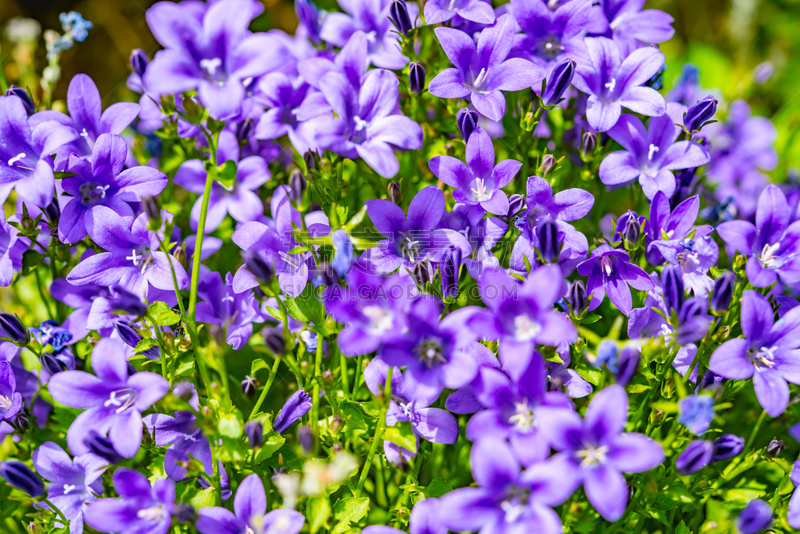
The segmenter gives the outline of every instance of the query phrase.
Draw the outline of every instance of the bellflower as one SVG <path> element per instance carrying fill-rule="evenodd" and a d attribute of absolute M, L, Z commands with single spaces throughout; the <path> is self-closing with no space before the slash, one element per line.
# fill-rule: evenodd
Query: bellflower
<path fill-rule="evenodd" d="M 800 285 L 800 220 L 790 224 L 790 212 L 786 197 L 777 185 L 769 184 L 760 195 L 754 224 L 744 220 L 727 221 L 719 225 L 718 232 L 721 238 L 736 251 L 749 256 L 746 266 L 747 279 L 756 287 L 767 287 L 778 280 L 791 286 Z"/>
<path fill-rule="evenodd" d="M 501 534 L 538 531 L 547 534 L 555 534 L 564 532 L 559 517 L 550 507 L 563 503 L 570 494 L 562 482 L 562 476 L 550 462 L 540 462 L 532 465 L 523 472 L 509 445 L 499 439 L 488 437 L 473 446 L 470 456 L 472 475 L 479 486 L 456 489 L 440 499 L 440 514 L 446 527 L 455 532 L 490 532 Z"/>
<path fill-rule="evenodd" d="M 789 503 L 787 521 L 792 528 L 800 528 L 800 492 L 795 488 Z M 800 460 L 796 460 L 790 473 L 790 479 L 796 488 L 800 487 Z"/>
<path fill-rule="evenodd" d="M 495 22 L 495 14 L 490 2 L 486 0 L 430 0 L 424 4 L 424 15 L 426 24 L 431 25 L 446 22 L 457 16 L 469 21 L 481 24 L 491 24 Z"/>
<path fill-rule="evenodd" d="M 455 201 L 469 205 L 477 204 L 490 213 L 503 216 L 508 212 L 508 197 L 502 190 L 514 177 L 522 166 L 520 162 L 512 160 L 504 160 L 495 165 L 495 153 L 491 138 L 484 130 L 479 128 L 469 138 L 466 149 L 466 165 L 459 160 L 449 156 L 437 156 L 429 161 L 429 166 L 434 175 L 448 185 L 454 188 L 453 197 Z"/>
<path fill-rule="evenodd" d="M 0 287 L 6 287 L 10 285 L 12 281 L 14 272 L 14 262 L 12 258 L 13 252 L 18 239 L 18 230 L 6 222 L 5 212 L 0 213 Z"/>
<path fill-rule="evenodd" d="M 387 240 L 379 242 L 377 247 L 371 248 L 362 255 L 362 259 L 368 261 L 377 272 L 390 273 L 404 265 L 410 272 L 417 261 L 426 260 L 438 262 L 448 247 L 453 246 L 460 248 L 463 256 L 471 254 L 471 245 L 463 235 L 453 230 L 445 229 L 437 229 L 445 210 L 444 194 L 435 186 L 431 185 L 424 188 L 411 200 L 407 217 L 399 206 L 383 199 L 373 199 L 365 202 L 367 212 L 376 228 Z"/>
<path fill-rule="evenodd" d="M 499 267 L 500 263 L 492 250 L 497 243 L 505 234 L 508 228 L 507 224 L 496 217 L 484 217 L 485 211 L 480 205 L 456 204 L 451 212 L 444 211 L 441 226 L 458 232 L 466 237 L 472 248 L 471 255 L 462 259 L 473 279 L 480 279 L 486 269 Z"/>
<path fill-rule="evenodd" d="M 95 206 L 101 205 L 110 208 L 120 216 L 132 217 L 134 213 L 129 203 L 141 201 L 143 196 L 158 196 L 168 183 L 166 175 L 157 169 L 147 166 L 138 166 L 123 170 L 128 153 L 127 144 L 121 136 L 109 134 L 101 134 L 97 139 L 92 150 L 91 161 L 72 155 L 66 165 L 66 170 L 76 175 L 62 179 L 62 189 L 73 197 L 68 199 L 62 210 L 58 225 L 60 240 L 65 243 L 74 243 L 86 236 L 85 214 Z"/>
<path fill-rule="evenodd" d="M 355 32 L 360 31 L 367 36 L 367 56 L 370 63 L 380 68 L 395 70 L 401 70 L 409 60 L 401 54 L 397 34 L 389 18 L 391 0 L 377 0 L 366 2 L 355 2 L 344 0 L 339 3 L 346 13 L 328 13 L 323 22 L 320 35 L 323 40 L 335 46 L 343 47 Z M 417 15 L 417 10 L 409 10 L 410 19 L 414 20 Z"/>
<path fill-rule="evenodd" d="M 525 257 L 532 266 L 538 263 L 535 249 L 540 246 L 537 234 L 535 230 L 541 222 L 550 219 L 554 220 L 561 238 L 561 250 L 558 262 L 565 276 L 570 274 L 578 263 L 583 260 L 588 252 L 588 241 L 583 233 L 576 230 L 569 222 L 581 219 L 589 213 L 594 203 L 594 197 L 586 191 L 578 188 L 568 189 L 554 194 L 551 186 L 544 178 L 533 176 L 528 178 L 526 189 L 526 203 L 527 209 L 520 212 L 515 223 L 520 232 L 512 250 L 509 265 L 511 269 L 520 272 L 526 272 Z"/>
<path fill-rule="evenodd" d="M 647 129 L 639 119 L 633 115 L 623 115 L 609 131 L 608 135 L 618 142 L 626 150 L 614 152 L 605 157 L 599 168 L 600 180 L 608 186 L 618 186 L 638 180 L 647 198 L 651 200 L 658 191 L 664 192 L 670 198 L 676 190 L 676 179 L 671 171 L 675 170 L 698 167 L 711 161 L 708 152 L 698 143 L 688 140 L 676 142 L 681 129 L 674 125 L 671 116 L 666 113 L 660 116 L 652 118 Z"/>
<path fill-rule="evenodd" d="M 577 340 L 577 329 L 564 314 L 553 310 L 553 306 L 562 294 L 563 277 L 557 266 L 545 265 L 533 270 L 524 283 L 520 284 L 502 270 L 486 273 L 479 283 L 481 295 L 488 308 L 471 309 L 475 312 L 468 318 L 468 324 L 479 338 L 500 341 L 499 356 L 506 371 L 516 379 L 528 368 L 536 344 L 555 346 Z"/>
<path fill-rule="evenodd" d="M 616 43 L 608 38 L 585 38 L 590 64 L 580 65 L 573 80 L 573 85 L 581 91 L 589 95 L 586 114 L 589 124 L 598 131 L 603 132 L 609 131 L 620 118 L 623 106 L 639 114 L 655 117 L 663 115 L 666 111 L 666 104 L 663 97 L 653 88 L 642 86 L 664 65 L 665 57 L 658 49 L 648 47 L 635 50 L 623 60 L 622 55 Z"/>
<path fill-rule="evenodd" d="M 164 461 L 165 472 L 170 479 L 176 481 L 181 481 L 186 478 L 187 472 L 180 464 L 193 458 L 201 463 L 206 474 L 212 474 L 213 470 L 212 455 L 209 441 L 201 429 L 197 427 L 196 418 L 191 412 L 176 411 L 174 417 L 163 414 L 152 414 L 141 419 L 144 425 L 155 440 L 155 445 L 159 447 L 169 447 L 165 454 Z"/>
<path fill-rule="evenodd" d="M 259 95 L 257 99 L 265 104 L 268 109 L 258 120 L 255 133 L 256 139 L 277 139 L 287 134 L 292 145 L 298 153 L 303 154 L 310 149 L 314 149 L 313 142 L 308 134 L 312 133 L 308 127 L 307 121 L 327 111 L 329 106 L 318 106 L 321 96 L 302 78 L 292 79 L 284 73 L 276 72 L 262 77 L 259 81 Z"/>
<path fill-rule="evenodd" d="M 262 322 L 267 319 L 259 311 L 259 304 L 250 289 L 237 294 L 233 288 L 233 277 L 229 272 L 226 276 L 224 284 L 219 272 L 210 272 L 203 276 L 198 286 L 198 294 L 202 300 L 197 307 L 197 321 L 213 325 L 219 325 L 226 331 L 226 341 L 234 350 L 238 350 L 245 346 L 252 335 L 253 327 L 253 322 Z"/>
<path fill-rule="evenodd" d="M 158 289 L 173 291 L 174 287 L 171 270 L 168 262 L 172 263 L 179 288 L 185 288 L 188 284 L 188 278 L 182 265 L 172 256 L 160 251 L 159 236 L 148 228 L 148 218 L 146 214 L 140 214 L 135 220 L 131 217 L 121 217 L 113 210 L 105 206 L 97 206 L 86 214 L 85 221 L 88 233 L 92 240 L 106 251 L 86 258 L 68 273 L 67 281 L 76 285 L 96 284 L 106 286 L 119 285 L 142 298 L 146 297 L 150 285 Z"/>
<path fill-rule="evenodd" d="M 329 72 L 336 72 L 345 76 L 353 87 L 360 88 L 362 81 L 369 65 L 368 54 L 369 43 L 367 35 L 362 31 L 356 31 L 349 38 L 345 44 L 332 60 L 324 56 L 311 57 L 303 60 L 298 65 L 298 70 L 303 80 L 314 88 L 319 89 L 322 77 Z M 312 104 L 327 112 L 330 108 L 321 93 L 315 92 L 310 92 L 308 97 L 304 104 L 298 112 L 308 110 Z"/>
<path fill-rule="evenodd" d="M 93 352 L 92 363 L 96 376 L 83 371 L 64 371 L 51 377 L 47 388 L 55 400 L 67 406 L 85 410 L 72 423 L 67 434 L 67 442 L 73 454 L 81 455 L 89 452 L 84 442 L 92 430 L 104 435 L 108 434 L 117 452 L 127 458 L 132 458 L 138 451 L 142 437 L 142 419 L 140 413 L 160 399 L 169 389 L 168 381 L 156 373 L 140 372 L 129 376 L 124 345 L 121 341 L 108 338 L 99 341 Z"/>
<path fill-rule="evenodd" d="M 796 351 L 800 346 L 800 308 L 793 308 L 775 323 L 772 306 L 766 298 L 757 292 L 748 290 L 744 292 L 741 307 L 741 324 L 744 338 L 730 339 L 717 348 L 711 356 L 708 369 L 722 377 L 731 379 L 744 380 L 752 377 L 756 395 L 763 408 L 770 416 L 775 417 L 783 413 L 788 405 L 790 393 L 787 382 L 800 383 L 800 375 L 797 371 L 798 356 Z"/>
<path fill-rule="evenodd" d="M 574 412 L 566 410 L 559 411 L 560 417 L 543 420 L 553 447 L 559 451 L 550 461 L 557 467 L 560 484 L 571 489 L 569 493 L 582 484 L 589 500 L 602 517 L 610 521 L 616 521 L 622 517 L 628 501 L 628 486 L 622 473 L 637 473 L 647 471 L 662 463 L 665 456 L 661 444 L 642 434 L 623 432 L 628 414 L 628 399 L 624 387 L 612 384 L 596 394 L 587 408 L 583 420 Z"/>
<path fill-rule="evenodd" d="M 470 420 L 467 427 L 467 437 L 475 442 L 479 442 L 488 437 L 492 439 L 507 439 L 516 458 L 526 467 L 548 458 L 550 450 L 549 442 L 546 434 L 540 430 L 539 420 L 549 416 L 547 411 L 555 408 L 572 409 L 570 401 L 560 392 L 548 392 L 545 365 L 541 355 L 537 351 L 516 379 L 499 370 L 489 367 L 481 367 L 478 379 L 473 387 L 477 399 L 488 408 L 475 414 Z"/>
<path fill-rule="evenodd" d="M 67 106 L 69 117 L 58 111 L 45 110 L 38 112 L 31 117 L 32 128 L 45 121 L 56 121 L 74 130 L 77 135 L 71 142 L 61 147 L 57 152 L 55 163 L 56 170 L 65 170 L 70 156 L 74 154 L 81 157 L 92 156 L 95 144 L 103 134 L 120 135 L 140 113 L 140 104 L 125 102 L 114 103 L 103 112 L 101 96 L 93 80 L 85 74 L 77 74 L 71 79 L 67 93 Z"/>
<path fill-rule="evenodd" d="M 673 18 L 662 11 L 653 9 L 643 10 L 644 4 L 641 0 L 600 0 L 599 5 L 593 6 L 587 30 L 591 33 L 602 34 L 612 38 L 626 51 L 632 51 L 638 49 L 640 43 L 648 44 L 665 42 L 671 39 L 674 34 L 672 26 Z"/>
<path fill-rule="evenodd" d="M 284 62 L 283 54 L 275 52 L 281 47 L 274 36 L 267 34 L 252 35 L 247 29 L 249 23 L 259 12 L 249 0 L 228 0 L 211 4 L 202 16 L 192 12 L 195 6 L 160 1 L 147 10 L 146 16 L 148 24 L 155 38 L 166 49 L 158 52 L 147 67 L 143 81 L 149 92 L 156 95 L 172 95 L 196 89 L 199 98 L 211 117 L 218 120 L 230 119 L 240 112 L 245 93 L 244 81 L 248 78 L 261 75 L 280 66 Z"/>
<path fill-rule="evenodd" d="M 455 68 L 448 68 L 437 75 L 429 84 L 429 90 L 432 94 L 441 98 L 469 98 L 479 113 L 494 121 L 501 120 L 505 112 L 506 103 L 502 91 L 516 91 L 538 86 L 546 74 L 543 69 L 522 58 L 507 58 L 513 44 L 516 23 L 512 15 L 504 15 L 497 19 L 494 25 L 481 31 L 477 45 L 470 35 L 456 29 L 439 27 L 434 30 L 439 41 L 446 54 Z"/>
<path fill-rule="evenodd" d="M 647 291 L 653 288 L 654 284 L 645 271 L 630 262 L 630 256 L 624 251 L 614 248 L 604 243 L 593 250 L 590 258 L 584 261 L 577 266 L 578 273 L 582 276 L 588 276 L 587 285 L 587 292 L 593 295 L 590 309 L 595 309 L 603 300 L 607 293 L 610 299 L 626 316 L 630 314 L 632 309 L 632 301 L 629 285 L 641 291 Z"/>
<path fill-rule="evenodd" d="M 714 399 L 708 395 L 690 395 L 680 400 L 678 421 L 689 429 L 693 433 L 697 435 L 702 435 L 708 430 L 715 415 L 714 404 Z"/>
<path fill-rule="evenodd" d="M 260 156 L 250 156 L 240 160 L 240 144 L 233 132 L 226 130 L 220 133 L 217 154 L 217 161 L 220 166 L 229 160 L 237 164 L 236 178 L 230 189 L 225 187 L 219 181 L 214 181 L 209 199 L 205 230 L 208 234 L 218 228 L 228 213 L 238 222 L 248 222 L 256 220 L 263 215 L 264 206 L 256 191 L 271 178 L 266 161 Z M 198 227 L 207 172 L 201 160 L 188 160 L 182 164 L 175 175 L 174 182 L 185 189 L 200 196 L 195 203 L 191 213 L 191 227 L 195 232 Z"/>
<path fill-rule="evenodd" d="M 298 534 L 305 523 L 305 519 L 302 514 L 290 509 L 277 509 L 267 513 L 267 496 L 264 490 L 263 483 L 257 474 L 253 473 L 245 478 L 241 483 L 234 498 L 233 512 L 221 507 L 205 507 L 199 510 L 196 526 L 199 532 L 203 534 L 265 532 L 280 534 Z"/>
<path fill-rule="evenodd" d="M 774 513 L 770 505 L 766 502 L 760 499 L 752 499 L 744 508 L 736 520 L 736 530 L 742 534 L 756 534 L 766 529 L 772 524 L 774 517 Z"/>
<path fill-rule="evenodd" d="M 314 125 L 316 140 L 320 147 L 351 159 L 361 158 L 380 175 L 389 178 L 398 173 L 400 167 L 392 148 L 415 150 L 422 148 L 423 133 L 420 125 L 404 115 L 397 113 L 399 80 L 396 75 L 389 70 L 373 69 L 366 74 L 360 89 L 354 88 L 346 76 L 337 72 L 328 72 L 320 81 L 320 90 L 337 115 L 316 118 Z"/>
<path fill-rule="evenodd" d="M 64 516 L 70 522 L 69 529 L 71 534 L 80 534 L 83 530 L 83 517 L 89 503 L 95 500 L 104 490 L 101 477 L 108 464 L 105 460 L 93 454 L 84 454 L 73 459 L 56 444 L 48 440 L 33 452 L 33 464 L 40 476 L 50 482 L 47 486 L 47 498 Z M 56 521 L 56 526 L 66 527 Z M 49 509 L 49 505 L 43 505 Z"/>
<path fill-rule="evenodd" d="M 98 499 L 90 504 L 84 514 L 84 522 L 100 532 L 109 533 L 122 532 L 126 533 L 143 532 L 150 534 L 166 534 L 171 526 L 172 514 L 175 509 L 175 483 L 168 479 L 157 479 L 152 485 L 144 475 L 131 469 L 119 468 L 113 475 L 112 480 L 115 489 L 120 498 L 110 498 Z"/>
<path fill-rule="evenodd" d="M 23 401 L 21 393 L 17 391 L 16 377 L 11 365 L 8 361 L 0 361 L 0 421 L 13 420 L 23 407 Z"/>
<path fill-rule="evenodd" d="M 0 96 L 0 136 L 3 140 L 0 150 L 0 198 L 4 203 L 13 189 L 21 197 L 41 208 L 48 206 L 52 202 L 55 183 L 51 155 L 64 145 L 74 140 L 79 136 L 72 129 L 54 120 L 43 121 L 34 127 L 29 125 L 27 113 L 21 100 L 15 96 Z"/>
<path fill-rule="evenodd" d="M 549 72 L 556 63 L 568 57 L 577 60 L 580 64 L 585 63 L 588 58 L 584 42 L 585 30 L 592 7 L 591 0 L 577 0 L 563 3 L 552 9 L 547 2 L 539 0 L 512 0 L 510 10 L 523 32 L 515 42 L 514 53 L 529 59 L 536 64 L 545 68 Z"/>
<path fill-rule="evenodd" d="M 311 409 L 312 405 L 311 397 L 307 393 L 301 389 L 293 393 L 284 404 L 279 414 L 275 419 L 272 429 L 279 433 L 282 433 L 303 416 Z"/>

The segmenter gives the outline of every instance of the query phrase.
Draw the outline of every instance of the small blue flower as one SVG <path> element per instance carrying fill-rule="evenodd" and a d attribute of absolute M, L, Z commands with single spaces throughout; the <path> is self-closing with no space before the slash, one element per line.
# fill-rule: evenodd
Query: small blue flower
<path fill-rule="evenodd" d="M 617 363 L 618 343 L 613 340 L 603 340 L 598 346 L 596 355 L 594 361 L 591 362 L 593 366 L 600 368 L 605 365 L 608 370 L 613 373 L 617 373 Z"/>
<path fill-rule="evenodd" d="M 701 435 L 708 430 L 715 414 L 713 398 L 707 395 L 692 395 L 681 400 L 679 404 L 679 413 L 678 421 L 685 426 L 692 432 L 697 435 Z"/>
<path fill-rule="evenodd" d="M 88 34 L 88 30 L 94 26 L 91 22 L 85 20 L 80 13 L 73 11 L 66 13 L 61 13 L 59 18 L 65 32 L 75 41 L 80 42 L 84 41 Z"/>

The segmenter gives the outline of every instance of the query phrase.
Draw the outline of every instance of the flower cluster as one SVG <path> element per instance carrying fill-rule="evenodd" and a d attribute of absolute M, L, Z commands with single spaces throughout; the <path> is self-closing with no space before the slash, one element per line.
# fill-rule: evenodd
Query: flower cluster
<path fill-rule="evenodd" d="M 0 315 L 0 473 L 8 485 L 0 493 L 28 505 L 0 514 L 0 523 L 28 517 L 31 532 L 199 533 L 296 534 L 300 532 L 431 533 L 600 532 L 607 521 L 640 532 L 757 532 L 770 526 L 800 528 L 800 498 L 788 495 L 800 479 L 776 440 L 800 417 L 793 398 L 800 390 L 800 187 L 768 184 L 764 173 L 777 165 L 773 127 L 742 102 L 704 94 L 697 78 L 681 77 L 668 95 L 660 93 L 666 58 L 657 45 L 673 37 L 672 17 L 637 0 L 514 0 L 496 9 L 486 0 L 339 0 L 341 11 L 322 12 L 309 0 L 295 0 L 299 24 L 295 34 L 249 29 L 265 8 L 256 0 L 160 1 L 147 10 L 147 24 L 161 47 L 152 59 L 141 49 L 131 53 L 129 87 L 139 101 L 104 105 L 93 79 L 82 73 L 71 79 L 63 106 L 13 86 L 0 99 L 0 196 L 10 216 L 0 215 L 0 285 L 14 291 Z M 88 34 L 91 24 L 74 11 L 60 17 L 67 34 L 47 46 L 52 59 Z"/>

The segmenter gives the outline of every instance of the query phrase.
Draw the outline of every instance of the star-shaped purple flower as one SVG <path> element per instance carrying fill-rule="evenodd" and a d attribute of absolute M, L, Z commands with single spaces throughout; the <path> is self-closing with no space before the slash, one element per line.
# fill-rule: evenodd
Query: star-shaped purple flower
<path fill-rule="evenodd" d="M 143 423 L 155 440 L 155 445 L 159 447 L 169 447 L 165 454 L 164 461 L 165 472 L 170 479 L 176 481 L 181 481 L 186 478 L 187 472 L 180 464 L 190 461 L 190 457 L 199 461 L 203 465 L 205 473 L 209 475 L 213 473 L 212 455 L 209 441 L 201 429 L 197 427 L 196 418 L 191 412 L 176 411 L 174 417 L 163 414 L 152 414 L 143 418 Z"/>
<path fill-rule="evenodd" d="M 550 71 L 556 63 L 568 57 L 583 64 L 588 58 L 584 42 L 585 30 L 592 7 L 591 0 L 575 0 L 563 3 L 552 9 L 548 3 L 541 0 L 512 0 L 510 4 L 511 12 L 525 35 L 517 38 L 514 48 L 515 54 L 519 54 Z"/>
<path fill-rule="evenodd" d="M 101 532 L 110 533 L 123 532 L 127 533 L 144 532 L 151 534 L 166 534 L 171 526 L 173 512 L 175 508 L 175 483 L 166 478 L 156 480 L 152 485 L 144 475 L 131 469 L 119 468 L 112 477 L 113 485 L 120 498 L 110 498 L 98 499 L 89 505 L 84 515 L 85 523 Z"/>
<path fill-rule="evenodd" d="M 226 276 L 224 283 L 219 272 L 211 272 L 203 276 L 198 286 L 198 294 L 202 300 L 197 307 L 197 320 L 211 325 L 220 325 L 226 332 L 226 341 L 234 350 L 238 350 L 245 346 L 252 335 L 253 327 L 253 322 L 262 322 L 267 319 L 260 313 L 259 304 L 251 289 L 237 294 L 233 289 L 233 277 L 229 272 Z"/>
<path fill-rule="evenodd" d="M 632 300 L 629 286 L 642 291 L 647 291 L 653 288 L 653 282 L 644 270 L 630 262 L 630 256 L 624 251 L 614 248 L 604 243 L 593 250 L 590 258 L 580 263 L 577 267 L 578 273 L 582 276 L 588 276 L 586 291 L 593 296 L 589 309 L 594 309 L 600 305 L 606 294 L 623 314 L 629 315 L 632 309 Z"/>
<path fill-rule="evenodd" d="M 481 24 L 491 24 L 495 22 L 495 14 L 492 8 L 491 3 L 486 0 L 430 0 L 424 3 L 424 15 L 426 24 L 431 25 L 446 22 L 457 16 L 465 20 Z"/>

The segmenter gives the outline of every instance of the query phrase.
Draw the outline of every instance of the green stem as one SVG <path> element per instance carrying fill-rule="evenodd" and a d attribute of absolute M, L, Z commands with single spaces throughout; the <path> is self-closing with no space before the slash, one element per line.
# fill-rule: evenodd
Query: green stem
<path fill-rule="evenodd" d="M 58 507 L 55 506 L 51 501 L 47 499 L 43 499 L 43 502 L 47 504 L 54 513 L 56 514 L 66 530 L 69 530 L 69 526 L 70 522 L 63 514 Z"/>
<path fill-rule="evenodd" d="M 276 357 L 273 366 L 270 371 L 270 375 L 267 383 L 263 389 L 256 403 L 249 416 L 248 421 L 251 421 L 256 414 L 259 410 L 265 400 L 267 395 L 270 390 L 273 383 L 277 375 L 277 372 L 281 361 L 281 357 Z"/>
<path fill-rule="evenodd" d="M 360 386 L 360 382 L 362 373 L 363 362 L 364 356 L 358 356 L 356 369 L 354 377 L 354 382 L 351 399 L 356 399 L 358 391 Z"/>
<path fill-rule="evenodd" d="M 192 274 L 188 315 L 191 322 L 195 323 L 199 277 L 205 226 L 210 199 L 211 192 L 214 179 L 213 174 L 207 174 L 202 201 L 193 257 Z"/>
<path fill-rule="evenodd" d="M 392 376 L 393 368 L 389 366 L 384 392 L 383 403 L 373 439 L 364 466 L 360 475 L 355 496 L 358 497 L 360 496 L 367 478 L 378 444 L 381 440 L 385 427 L 386 415 L 390 403 L 392 388 Z"/>
<path fill-rule="evenodd" d="M 339 350 L 340 360 L 340 369 L 342 385 L 342 390 L 345 396 L 349 401 L 350 395 L 349 380 L 347 366 L 347 357 Z"/>
<path fill-rule="evenodd" d="M 322 362 L 324 341 L 324 337 L 319 333 L 317 335 L 317 341 L 316 354 L 313 375 L 313 383 L 311 425 L 313 433 L 315 437 L 315 447 L 318 440 L 319 401 L 320 393 L 320 369 Z"/>
<path fill-rule="evenodd" d="M 48 301 L 45 296 L 38 269 L 34 269 L 34 272 L 37 284 L 37 288 L 42 300 L 49 318 L 53 318 L 55 317 L 52 312 Z"/>
<path fill-rule="evenodd" d="M 767 415 L 767 411 L 762 411 L 750 435 L 747 440 L 742 457 L 746 456 L 750 451 L 753 445 L 755 438 L 758 433 L 759 429 Z"/>

